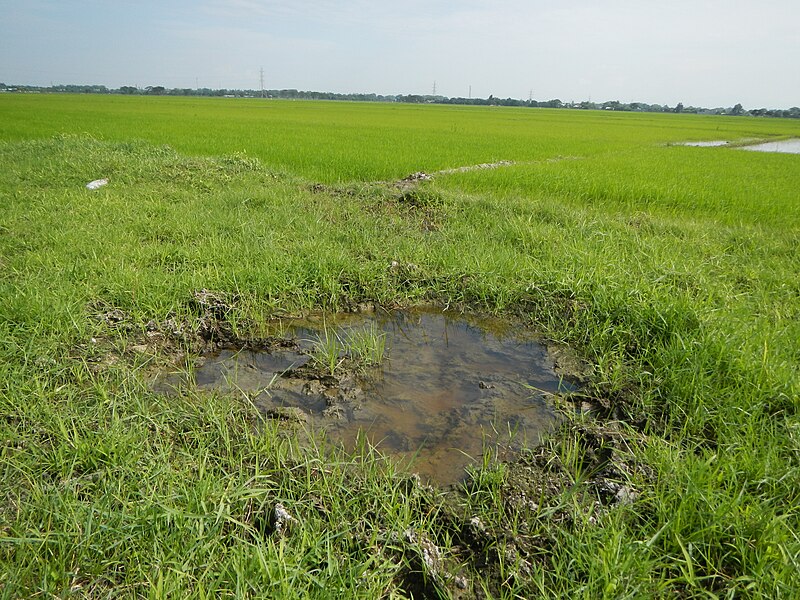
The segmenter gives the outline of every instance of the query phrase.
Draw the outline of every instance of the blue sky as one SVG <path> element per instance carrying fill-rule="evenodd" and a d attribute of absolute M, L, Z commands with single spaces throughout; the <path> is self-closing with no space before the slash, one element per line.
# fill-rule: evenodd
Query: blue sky
<path fill-rule="evenodd" d="M 295 0 L 291 3 L 265 0 L 0 0 L 0 82 L 41 85 L 68 83 L 141 86 L 259 88 L 262 66 L 266 87 L 340 92 L 431 93 L 435 80 L 437 93 L 452 96 L 487 96 L 546 99 L 640 102 L 712 106 L 787 107 L 800 105 L 800 1 L 618 0 L 501 0 L 489 1 L 397 0 Z"/>

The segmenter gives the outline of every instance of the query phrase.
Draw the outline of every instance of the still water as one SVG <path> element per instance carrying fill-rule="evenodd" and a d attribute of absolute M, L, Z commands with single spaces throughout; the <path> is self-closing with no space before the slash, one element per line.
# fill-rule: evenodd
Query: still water
<path fill-rule="evenodd" d="M 429 310 L 344 314 L 281 323 L 283 335 L 299 340 L 299 349 L 264 352 L 226 350 L 205 357 L 194 373 L 193 384 L 197 389 L 246 392 L 265 413 L 280 407 L 302 408 L 312 429 L 325 431 L 328 438 L 351 449 L 359 435 L 366 435 L 371 443 L 430 480 L 444 485 L 462 479 L 466 465 L 480 460 L 485 446 L 501 454 L 535 443 L 559 421 L 550 401 L 550 394 L 575 388 L 556 374 L 547 348 L 527 329 L 499 319 L 472 317 Z M 312 342 L 324 327 L 345 338 L 348 332 L 374 326 L 385 336 L 385 358 L 381 365 L 323 382 L 302 377 L 302 366 L 308 363 Z M 174 376 L 162 376 L 159 385 L 162 390 L 179 382 Z"/>

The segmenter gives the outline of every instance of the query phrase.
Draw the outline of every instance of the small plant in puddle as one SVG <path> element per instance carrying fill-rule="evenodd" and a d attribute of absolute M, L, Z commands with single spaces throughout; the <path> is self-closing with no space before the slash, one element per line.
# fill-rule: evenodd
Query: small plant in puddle
<path fill-rule="evenodd" d="M 312 360 L 317 367 L 334 376 L 336 371 L 343 361 L 342 354 L 344 353 L 345 347 L 340 337 L 337 332 L 324 326 L 323 332 L 317 335 L 312 347 L 311 354 Z"/>
<path fill-rule="evenodd" d="M 364 366 L 375 366 L 381 364 L 384 359 L 386 346 L 386 334 L 380 330 L 378 326 L 375 322 L 371 322 L 368 327 L 349 331 L 346 335 L 345 342 L 347 354 L 352 358 L 357 360 Z"/>
<path fill-rule="evenodd" d="M 373 322 L 367 327 L 340 333 L 331 328 L 325 327 L 312 341 L 311 357 L 314 365 L 329 374 L 333 376 L 345 360 L 350 359 L 360 367 L 371 367 L 381 364 L 385 357 L 386 339 L 386 334 L 380 330 L 377 324 Z"/>

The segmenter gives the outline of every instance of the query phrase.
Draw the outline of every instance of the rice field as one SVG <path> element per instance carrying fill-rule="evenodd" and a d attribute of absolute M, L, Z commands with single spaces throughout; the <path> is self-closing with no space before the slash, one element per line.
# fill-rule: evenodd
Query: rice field
<path fill-rule="evenodd" d="M 555 110 L 248 100 L 6 94 L 0 96 L 0 586 L 0 597 L 378 597 L 795 598 L 800 587 L 800 420 L 797 412 L 800 395 L 800 156 L 678 145 L 686 141 L 800 138 L 800 123 L 791 120 Z M 353 455 L 263 416 L 241 394 L 191 392 L 167 400 L 148 386 L 149 369 L 168 363 L 188 367 L 212 330 L 240 340 L 257 340 L 265 323 L 279 316 L 346 309 L 363 303 L 388 308 L 428 305 L 502 316 L 572 348 L 589 373 L 580 393 L 553 399 L 567 420 L 544 444 L 509 462 L 495 461 L 490 449 L 461 485 L 445 489 L 426 486 L 364 442 Z M 224 299 L 224 312 L 197 301 L 200 289 Z M 109 185 L 90 192 L 84 184 L 105 177 Z"/>

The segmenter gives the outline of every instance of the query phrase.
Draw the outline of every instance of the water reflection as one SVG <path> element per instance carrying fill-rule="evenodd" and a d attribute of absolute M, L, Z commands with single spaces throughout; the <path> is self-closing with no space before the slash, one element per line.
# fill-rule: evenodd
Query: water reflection
<path fill-rule="evenodd" d="M 280 324 L 283 331 L 298 338 L 306 347 L 323 327 L 334 328 L 344 339 L 349 331 L 375 325 L 385 334 L 386 358 L 380 366 L 364 370 L 356 376 L 324 384 L 304 379 L 293 370 L 310 360 L 302 348 L 270 352 L 223 351 L 209 357 L 196 369 L 193 385 L 200 389 L 241 390 L 251 395 L 260 409 L 266 411 L 281 407 L 298 407 L 308 414 L 311 427 L 324 430 L 329 438 L 352 449 L 361 433 L 384 452 L 410 464 L 409 468 L 439 483 L 452 483 L 463 477 L 465 466 L 481 457 L 484 444 L 509 452 L 534 443 L 558 421 L 548 399 L 548 394 L 574 388 L 555 374 L 546 348 L 531 332 L 504 320 L 418 310 L 322 317 Z M 176 381 L 163 376 L 159 384 L 164 390 Z"/>

